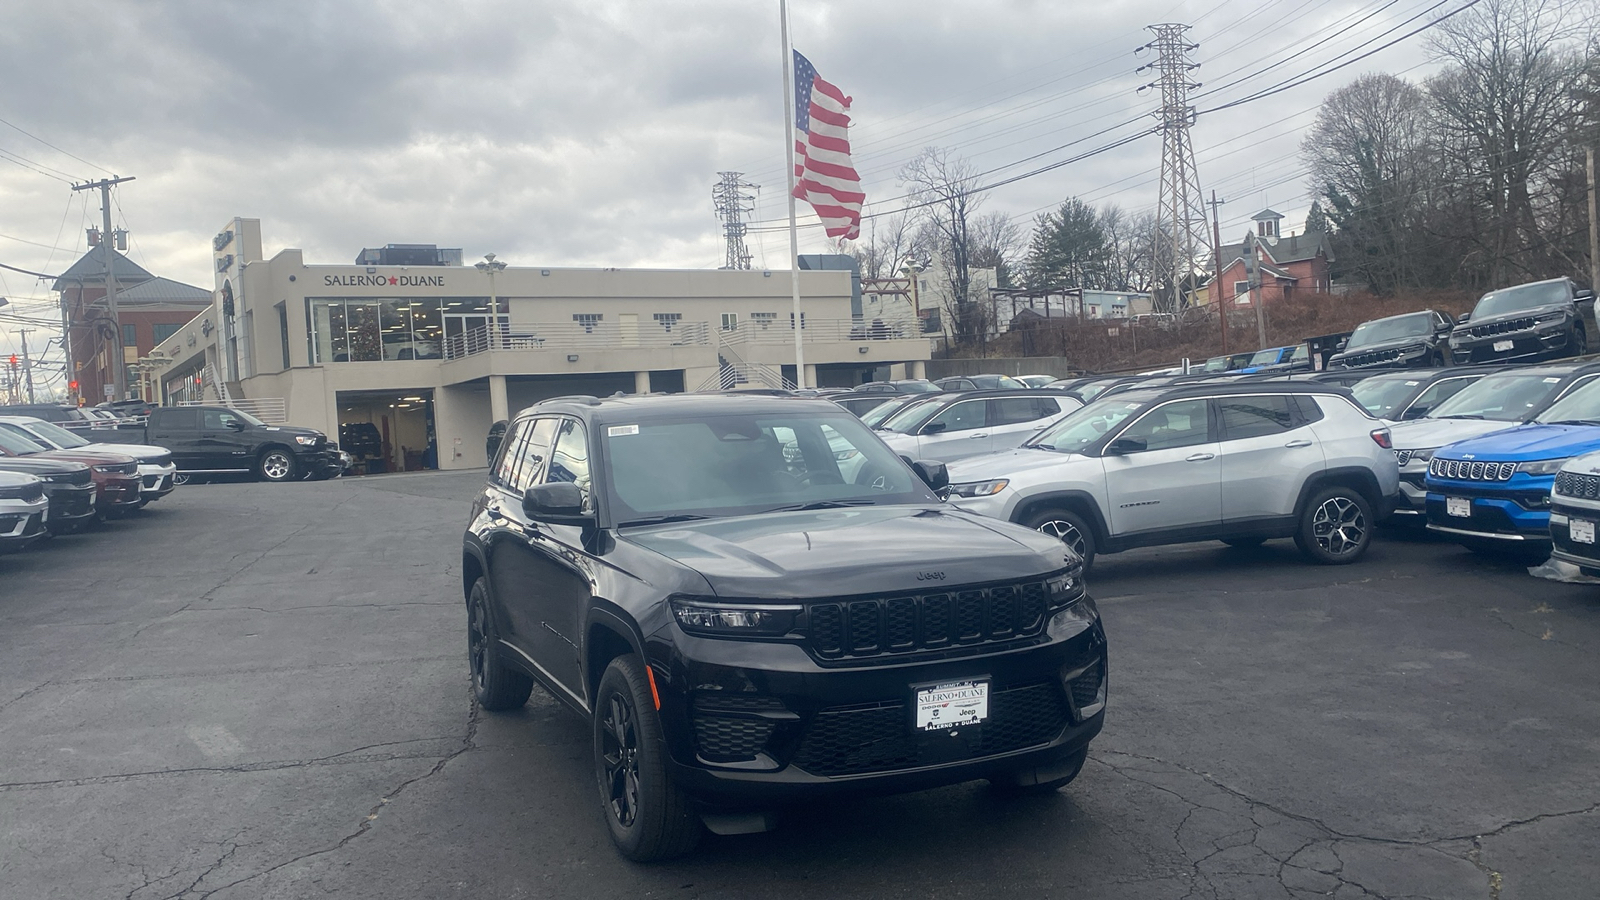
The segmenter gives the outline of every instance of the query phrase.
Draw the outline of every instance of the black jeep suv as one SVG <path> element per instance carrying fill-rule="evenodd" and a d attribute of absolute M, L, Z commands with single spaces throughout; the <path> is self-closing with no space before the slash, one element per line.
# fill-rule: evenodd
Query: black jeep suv
<path fill-rule="evenodd" d="M 1510 361 L 1533 361 L 1583 355 L 1589 351 L 1585 319 L 1593 305 L 1594 292 L 1565 277 L 1508 287 L 1485 294 L 1471 313 L 1460 318 L 1450 335 L 1453 363 L 1459 364 Z"/>
<path fill-rule="evenodd" d="M 1327 368 L 1405 368 L 1446 366 L 1450 359 L 1449 339 L 1454 323 L 1448 314 L 1434 310 L 1424 310 L 1365 322 L 1358 326 L 1327 361 Z"/>
<path fill-rule="evenodd" d="M 620 852 L 637 861 L 664 859 L 691 850 L 705 826 L 724 834 L 765 830 L 773 810 L 789 802 L 859 791 L 907 791 L 986 777 L 1002 791 L 1052 791 L 1075 778 L 1102 723 L 1106 698 L 1106 642 L 1095 605 L 1084 589 L 1081 560 L 1051 536 L 947 506 L 935 493 L 947 481 L 940 463 L 905 464 L 854 416 L 825 400 L 709 395 L 550 399 L 524 411 L 511 423 L 464 535 L 463 582 L 471 672 L 480 705 L 489 711 L 520 708 L 535 683 L 591 722 L 595 776 L 601 807 Z"/>

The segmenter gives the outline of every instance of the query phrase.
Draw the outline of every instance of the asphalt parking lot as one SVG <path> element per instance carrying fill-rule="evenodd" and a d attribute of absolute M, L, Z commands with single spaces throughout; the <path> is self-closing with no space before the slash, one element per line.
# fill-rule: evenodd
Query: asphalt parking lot
<path fill-rule="evenodd" d="M 1594 896 L 1600 861 L 1600 587 L 1550 583 L 1444 543 L 1389 534 L 1356 566 L 1328 569 L 1305 564 L 1287 540 L 1246 552 L 1211 543 L 1101 558 L 1091 580 L 1111 641 L 1111 696 L 1106 727 L 1080 780 L 1055 796 L 1008 802 L 978 784 L 792 811 L 776 833 L 707 839 L 693 858 L 650 868 L 625 863 L 613 851 L 593 795 L 586 726 L 539 692 L 519 714 L 481 714 L 469 703 L 458 556 L 465 509 L 482 473 L 437 473 L 290 485 L 221 484 L 185 486 L 138 518 L 0 559 L 0 893 L 9 898 L 129 898 L 753 897 L 1534 898 Z"/>

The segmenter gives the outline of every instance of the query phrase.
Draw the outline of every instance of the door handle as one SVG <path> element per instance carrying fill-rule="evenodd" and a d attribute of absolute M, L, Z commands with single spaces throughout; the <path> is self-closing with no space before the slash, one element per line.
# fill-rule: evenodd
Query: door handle
<path fill-rule="evenodd" d="M 975 434 L 969 435 L 969 439 L 976 439 L 985 438 L 989 436 L 985 433 Z"/>
<path fill-rule="evenodd" d="M 1295 449 L 1308 447 L 1312 445 L 1312 441 L 1305 439 L 1300 439 L 1289 442 L 1285 446 L 1286 448 Z"/>
<path fill-rule="evenodd" d="M 1186 458 L 1186 462 L 1208 461 L 1215 458 L 1215 453 L 1203 452 L 1194 454 Z"/>

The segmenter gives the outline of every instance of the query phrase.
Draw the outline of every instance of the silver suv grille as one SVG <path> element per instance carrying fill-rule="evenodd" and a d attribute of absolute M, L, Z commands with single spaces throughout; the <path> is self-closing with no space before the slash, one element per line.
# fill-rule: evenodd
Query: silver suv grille
<path fill-rule="evenodd" d="M 1507 462 L 1483 462 L 1464 460 L 1449 460 L 1436 458 L 1430 463 L 1429 473 L 1436 477 L 1456 480 L 1479 481 L 1509 481 L 1516 471 L 1516 464 Z"/>
<path fill-rule="evenodd" d="M 1560 472 L 1556 477 L 1554 485 L 1554 493 L 1579 499 L 1600 500 L 1600 476 L 1583 474 L 1571 472 Z"/>

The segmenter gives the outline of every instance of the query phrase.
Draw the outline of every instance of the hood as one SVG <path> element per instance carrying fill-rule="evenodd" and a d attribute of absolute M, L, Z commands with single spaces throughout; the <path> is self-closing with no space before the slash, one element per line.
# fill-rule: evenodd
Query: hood
<path fill-rule="evenodd" d="M 1518 427 L 1518 423 L 1483 419 L 1432 419 L 1424 418 L 1389 424 L 1392 444 L 1396 450 L 1426 450 L 1504 430 Z"/>
<path fill-rule="evenodd" d="M 1454 444 L 1441 451 L 1437 456 L 1453 459 L 1470 459 L 1486 461 L 1525 461 L 1566 457 L 1577 455 L 1600 449 L 1600 426 L 1583 426 L 1528 424 Z"/>
<path fill-rule="evenodd" d="M 792 512 L 679 523 L 629 531 L 617 539 L 655 552 L 701 574 L 718 596 L 730 598 L 795 599 L 900 592 L 915 593 L 1046 573 L 1060 568 L 1065 560 L 1060 542 L 1021 528 L 946 507 L 884 506 Z"/>
<path fill-rule="evenodd" d="M 30 457 L 0 457 L 0 471 L 35 475 L 39 477 L 77 472 L 88 467 L 83 464 L 60 459 L 49 459 L 34 456 Z"/>
<path fill-rule="evenodd" d="M 1346 349 L 1335 354 L 1328 359 L 1330 363 L 1337 361 L 1373 353 L 1380 353 L 1388 351 L 1415 349 L 1423 349 L 1429 341 L 1429 336 L 1410 336 L 1368 344 Z"/>
<path fill-rule="evenodd" d="M 255 432 L 263 432 L 274 433 L 292 437 L 296 435 L 313 435 L 321 437 L 327 436 L 319 430 L 305 427 L 286 425 L 270 425 L 254 426 L 250 429 Z"/>
<path fill-rule="evenodd" d="M 92 465 L 114 465 L 136 463 L 136 459 L 126 454 L 101 451 L 95 448 L 86 447 L 63 450 L 52 450 L 31 455 L 31 458 L 64 460 Z"/>
<path fill-rule="evenodd" d="M 1055 467 L 1071 461 L 1090 459 L 1081 455 L 1025 447 L 1016 449 L 980 455 L 948 464 L 947 470 L 951 484 L 973 482 L 1012 477 L 1036 469 Z"/>
<path fill-rule="evenodd" d="M 1573 457 L 1561 467 L 1563 472 L 1575 472 L 1583 474 L 1600 475 L 1600 450 Z"/>
<path fill-rule="evenodd" d="M 142 462 L 164 456 L 170 456 L 170 451 L 166 448 L 153 445 L 97 443 L 93 445 L 93 450 L 125 455 L 132 457 L 136 460 Z"/>

